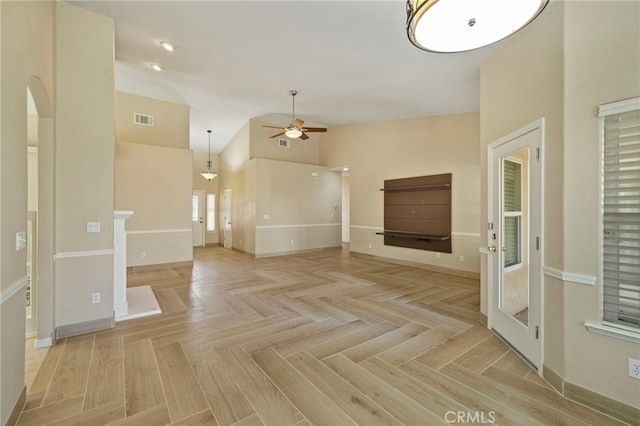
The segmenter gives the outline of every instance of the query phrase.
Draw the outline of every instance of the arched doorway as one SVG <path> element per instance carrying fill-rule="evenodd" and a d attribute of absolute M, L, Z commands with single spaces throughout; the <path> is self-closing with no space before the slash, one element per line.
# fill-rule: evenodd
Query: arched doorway
<path fill-rule="evenodd" d="M 35 347 L 42 347 L 49 346 L 53 343 L 54 319 L 54 268 L 53 261 L 55 237 L 54 228 L 55 213 L 54 209 L 55 171 L 54 142 L 54 125 L 52 104 L 49 96 L 40 78 L 33 76 L 27 80 L 27 95 L 29 102 L 27 114 L 33 115 L 34 125 L 37 136 L 37 183 L 33 186 L 37 187 L 37 214 L 36 221 L 37 225 L 36 258 L 31 263 L 37 265 L 35 275 L 38 283 L 34 283 L 36 290 L 34 307 L 36 311 L 34 315 L 36 319 L 35 328 Z"/>

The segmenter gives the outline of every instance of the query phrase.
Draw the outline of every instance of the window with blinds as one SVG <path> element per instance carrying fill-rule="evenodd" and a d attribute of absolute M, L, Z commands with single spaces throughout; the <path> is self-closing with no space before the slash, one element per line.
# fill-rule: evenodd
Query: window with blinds
<path fill-rule="evenodd" d="M 522 165 L 521 163 L 504 158 L 502 162 L 503 184 L 503 241 L 504 251 L 503 255 L 505 268 L 516 266 L 522 263 Z"/>
<path fill-rule="evenodd" d="M 603 228 L 602 245 L 603 311 L 603 321 L 640 330 L 640 97 L 629 100 L 600 106 L 600 115 L 603 128 L 602 205 L 602 224 Z"/>

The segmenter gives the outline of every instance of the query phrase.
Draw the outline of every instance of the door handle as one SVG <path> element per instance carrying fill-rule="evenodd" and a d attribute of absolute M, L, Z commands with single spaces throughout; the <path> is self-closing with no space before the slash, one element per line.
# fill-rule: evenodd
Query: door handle
<path fill-rule="evenodd" d="M 496 246 L 494 244 L 493 246 L 489 246 L 488 248 L 489 252 L 496 252 L 497 250 Z"/>

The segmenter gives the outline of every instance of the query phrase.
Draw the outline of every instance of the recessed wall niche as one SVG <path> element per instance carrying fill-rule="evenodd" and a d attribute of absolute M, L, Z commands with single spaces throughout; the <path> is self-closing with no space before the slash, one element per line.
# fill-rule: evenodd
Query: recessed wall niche
<path fill-rule="evenodd" d="M 452 253 L 451 238 L 451 207 L 452 173 L 388 180 L 384 181 L 384 211 L 384 231 L 377 234 L 384 236 L 385 245 L 448 253 Z"/>

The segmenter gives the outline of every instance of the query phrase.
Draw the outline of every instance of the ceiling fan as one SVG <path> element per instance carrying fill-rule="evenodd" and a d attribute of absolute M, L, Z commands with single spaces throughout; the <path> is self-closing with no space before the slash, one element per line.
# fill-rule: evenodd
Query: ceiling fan
<path fill-rule="evenodd" d="M 285 127 L 268 126 L 264 125 L 262 127 L 281 129 L 282 132 L 269 137 L 274 138 L 279 136 L 284 135 L 291 138 L 298 138 L 305 140 L 310 137 L 305 133 L 314 132 L 325 132 L 328 130 L 325 128 L 309 127 L 303 127 L 304 121 L 299 119 L 295 119 L 295 97 L 297 94 L 297 90 L 291 90 L 293 110 L 292 117 L 292 123 Z"/>

